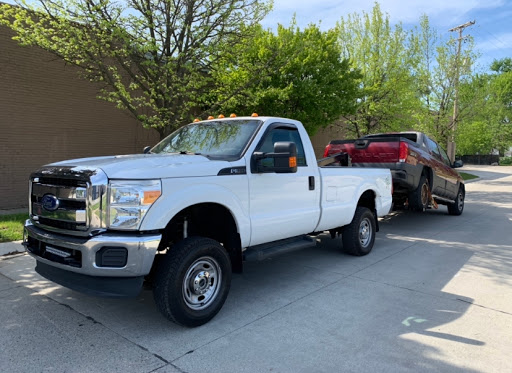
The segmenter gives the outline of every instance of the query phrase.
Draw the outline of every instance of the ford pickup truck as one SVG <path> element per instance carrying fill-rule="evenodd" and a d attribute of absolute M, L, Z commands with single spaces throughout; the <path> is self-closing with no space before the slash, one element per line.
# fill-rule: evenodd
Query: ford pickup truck
<path fill-rule="evenodd" d="M 325 157 L 339 152 L 348 154 L 352 165 L 356 167 L 381 167 L 390 169 L 393 177 L 393 198 L 395 207 L 407 205 L 411 209 L 417 211 L 424 211 L 428 208 L 437 208 L 439 204 L 447 205 L 449 215 L 461 215 L 464 207 L 465 192 L 464 181 L 454 169 L 462 166 L 462 161 L 457 161 L 452 164 L 443 148 L 425 134 L 420 132 L 398 132 L 370 135 L 354 140 L 333 140 L 327 146 L 324 153 Z"/>
<path fill-rule="evenodd" d="M 282 118 L 250 116 L 199 121 L 184 126 L 143 154 L 76 159 L 46 165 L 30 175 L 30 219 L 26 220 L 24 244 L 29 254 L 36 259 L 36 271 L 45 278 L 69 288 L 92 295 L 113 297 L 136 296 L 144 283 L 152 287 L 156 306 L 167 319 L 191 327 L 205 324 L 219 312 L 229 292 L 232 274 L 243 271 L 243 260 L 261 260 L 278 253 L 315 245 L 314 236 L 328 230 L 333 238 L 341 235 L 340 248 L 352 255 L 367 255 L 373 247 L 378 224 L 377 217 L 388 214 L 392 203 L 390 171 L 385 169 L 363 169 L 331 166 L 319 167 L 308 135 L 300 122 Z"/>

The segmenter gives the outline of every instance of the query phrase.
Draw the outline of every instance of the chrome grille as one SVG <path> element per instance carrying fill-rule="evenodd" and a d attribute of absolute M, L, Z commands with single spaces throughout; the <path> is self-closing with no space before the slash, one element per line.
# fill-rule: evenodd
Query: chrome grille
<path fill-rule="evenodd" d="M 61 233 L 84 236 L 89 234 L 94 230 L 101 230 L 104 226 L 102 217 L 103 203 L 106 197 L 107 177 L 101 170 L 83 170 L 72 167 L 46 167 L 31 175 L 30 184 L 30 212 L 33 223 L 41 228 Z"/>

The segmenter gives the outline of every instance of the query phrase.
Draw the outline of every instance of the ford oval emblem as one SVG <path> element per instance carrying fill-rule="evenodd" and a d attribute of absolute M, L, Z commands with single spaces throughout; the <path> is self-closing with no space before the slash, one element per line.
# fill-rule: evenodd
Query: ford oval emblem
<path fill-rule="evenodd" d="M 44 195 L 41 201 L 43 208 L 48 211 L 55 211 L 59 208 L 59 204 L 60 204 L 59 200 L 55 195 L 49 194 L 45 194 L 47 195 Z"/>

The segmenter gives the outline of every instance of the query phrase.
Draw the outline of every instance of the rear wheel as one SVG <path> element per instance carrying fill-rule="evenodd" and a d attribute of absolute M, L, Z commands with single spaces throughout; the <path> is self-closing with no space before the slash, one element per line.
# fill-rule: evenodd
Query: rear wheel
<path fill-rule="evenodd" d="M 357 206 L 352 222 L 349 225 L 345 227 L 342 234 L 343 250 L 350 255 L 360 256 L 367 255 L 372 249 L 374 244 L 376 231 L 375 216 L 367 207 Z"/>
<path fill-rule="evenodd" d="M 456 199 L 454 203 L 448 204 L 448 211 L 450 215 L 461 215 L 463 211 L 464 207 L 464 203 L 465 195 L 464 191 L 462 187 L 459 187 L 459 190 Z"/>
<path fill-rule="evenodd" d="M 199 326 L 211 320 L 221 309 L 227 297 L 231 281 L 231 266 L 229 257 L 225 249 L 217 242 L 209 238 L 197 237 L 189 237 L 174 245 L 165 255 L 158 265 L 155 282 L 154 297 L 157 307 L 164 316 L 175 323 L 191 327 Z"/>
<path fill-rule="evenodd" d="M 425 211 L 429 204 L 429 184 L 428 180 L 425 175 L 422 175 L 418 186 L 416 190 L 409 194 L 409 207 L 414 211 Z"/>

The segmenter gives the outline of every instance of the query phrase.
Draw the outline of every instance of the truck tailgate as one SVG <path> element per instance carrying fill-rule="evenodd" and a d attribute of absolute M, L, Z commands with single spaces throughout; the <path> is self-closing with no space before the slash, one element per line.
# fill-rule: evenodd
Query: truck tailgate
<path fill-rule="evenodd" d="M 407 149 L 402 149 L 400 137 L 388 138 L 376 138 L 366 139 L 362 138 L 357 140 L 334 140 L 328 145 L 325 152 L 325 156 L 341 152 L 346 152 L 350 155 L 352 164 L 363 163 L 397 163 L 401 157 L 400 153 L 405 151 L 405 158 L 407 155 Z"/>

